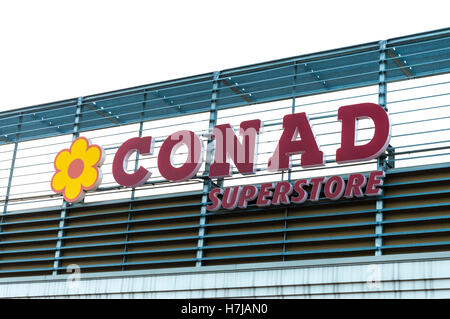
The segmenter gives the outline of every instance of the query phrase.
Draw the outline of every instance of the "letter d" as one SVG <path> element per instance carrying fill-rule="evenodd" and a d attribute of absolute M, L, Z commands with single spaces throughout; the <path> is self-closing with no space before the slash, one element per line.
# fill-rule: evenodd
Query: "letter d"
<path fill-rule="evenodd" d="M 387 112 L 379 105 L 372 103 L 360 103 L 362 104 L 349 105 L 340 107 L 338 111 L 338 118 L 342 124 L 341 146 L 336 152 L 336 162 L 340 164 L 345 163 L 370 160 L 379 156 L 385 151 L 389 144 L 391 132 L 391 124 Z M 356 140 L 356 121 L 363 118 L 369 118 L 373 121 L 375 129 L 373 137 L 370 142 L 364 145 L 355 146 Z"/>

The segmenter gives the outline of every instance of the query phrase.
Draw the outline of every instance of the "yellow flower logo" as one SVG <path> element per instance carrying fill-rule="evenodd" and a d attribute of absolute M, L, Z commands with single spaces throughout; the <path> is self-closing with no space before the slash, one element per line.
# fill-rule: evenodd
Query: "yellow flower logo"
<path fill-rule="evenodd" d="M 97 145 L 90 145 L 90 141 L 84 137 L 78 137 L 72 143 L 70 149 L 64 149 L 57 154 L 54 161 L 55 173 L 52 178 L 51 183 L 51 187 L 54 192 L 58 194 L 63 194 L 64 199 L 68 202 L 73 203 L 79 202 L 85 197 L 85 191 L 95 190 L 101 182 L 102 177 L 102 173 L 99 167 L 103 164 L 104 158 L 104 153 L 102 148 Z"/>

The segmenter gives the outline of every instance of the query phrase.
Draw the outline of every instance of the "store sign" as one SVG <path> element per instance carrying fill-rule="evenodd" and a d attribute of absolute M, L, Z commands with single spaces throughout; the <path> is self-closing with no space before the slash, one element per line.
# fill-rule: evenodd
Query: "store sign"
<path fill-rule="evenodd" d="M 216 188 L 210 191 L 209 198 L 213 203 L 207 206 L 207 210 L 214 211 L 224 208 L 230 210 L 237 208 L 246 208 L 249 202 L 256 200 L 256 206 L 260 207 L 264 207 L 272 205 L 287 205 L 292 203 L 299 204 L 308 200 L 313 201 L 318 201 L 322 188 L 326 198 L 333 200 L 337 200 L 343 197 L 348 199 L 354 197 L 373 196 L 377 196 L 381 194 L 381 189 L 376 188 L 383 184 L 383 179 L 386 174 L 382 171 L 372 171 L 367 179 L 363 174 L 350 174 L 347 183 L 344 180 L 341 176 L 319 177 L 308 179 L 300 179 L 292 183 L 287 181 L 283 181 L 274 183 L 265 183 L 261 184 L 259 190 L 255 185 L 250 185 L 221 188 Z M 310 185 L 312 190 L 308 193 L 303 187 Z M 293 196 L 294 190 L 297 195 Z"/>
<path fill-rule="evenodd" d="M 208 210 L 243 208 L 254 199 L 258 206 L 275 205 L 304 202 L 308 196 L 304 188 L 307 184 L 312 186 L 308 199 L 312 201 L 318 200 L 322 187 L 327 198 L 334 200 L 344 197 L 380 195 L 381 190 L 376 187 L 381 185 L 385 173 L 376 171 L 371 173 L 368 178 L 360 174 L 351 174 L 346 182 L 339 176 L 313 178 L 309 180 L 301 179 L 292 184 L 288 182 L 268 183 L 262 184 L 259 189 L 252 185 L 214 189 L 209 194 L 212 205 L 206 206 Z M 385 110 L 377 104 L 370 103 L 354 104 L 338 108 L 338 119 L 341 123 L 341 146 L 336 152 L 336 160 L 337 164 L 365 161 L 376 158 L 384 152 L 389 144 L 391 128 L 389 117 Z M 56 157 L 54 164 L 56 172 L 52 178 L 51 185 L 53 191 L 64 196 L 65 200 L 72 203 L 81 201 L 86 191 L 94 191 L 101 182 L 101 165 L 104 159 L 104 152 L 100 146 L 91 144 L 88 139 L 81 137 L 74 140 L 70 149 L 61 150 Z M 213 129 L 213 137 L 215 141 L 214 159 L 209 169 L 209 178 L 220 178 L 232 176 L 232 162 L 240 174 L 254 174 L 256 170 L 258 138 L 263 129 L 261 119 L 241 122 L 239 133 L 242 139 L 239 139 L 231 125 L 227 124 L 216 125 Z M 325 157 L 316 140 L 305 112 L 283 116 L 283 131 L 277 146 L 268 162 L 267 169 L 273 172 L 287 170 L 292 167 L 292 155 L 300 155 L 300 167 L 324 166 Z M 185 181 L 195 176 L 203 163 L 203 147 L 200 138 L 192 131 L 182 130 L 168 136 L 159 150 L 157 161 L 160 174 L 169 181 L 176 182 Z M 132 138 L 121 144 L 114 157 L 112 167 L 113 177 L 118 184 L 125 187 L 140 187 L 151 177 L 151 172 L 142 166 L 131 172 L 127 171 L 128 160 L 132 154 L 150 155 L 154 152 L 154 139 L 150 136 Z M 374 135 L 369 142 L 363 145 L 356 145 L 357 120 L 370 118 L 374 125 Z M 173 157 L 177 149 L 183 145 L 187 148 L 187 160 L 180 166 L 174 164 Z"/>
<path fill-rule="evenodd" d="M 70 148 L 61 150 L 56 156 L 54 162 L 55 173 L 52 178 L 51 183 L 52 190 L 56 193 L 61 193 L 66 201 L 73 203 L 81 201 L 84 197 L 86 191 L 94 190 L 100 185 L 102 178 L 102 173 L 100 167 L 104 161 L 105 153 L 101 147 L 97 145 L 91 145 L 90 141 L 84 137 L 79 137 L 73 141 Z"/>

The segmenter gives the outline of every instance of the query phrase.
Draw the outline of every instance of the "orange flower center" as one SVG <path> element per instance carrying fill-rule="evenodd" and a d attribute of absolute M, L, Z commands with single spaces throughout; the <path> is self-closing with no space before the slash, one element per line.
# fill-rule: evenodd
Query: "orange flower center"
<path fill-rule="evenodd" d="M 68 170 L 68 174 L 71 179 L 75 179 L 79 177 L 82 173 L 84 168 L 84 162 L 80 159 L 76 159 L 70 163 Z"/>

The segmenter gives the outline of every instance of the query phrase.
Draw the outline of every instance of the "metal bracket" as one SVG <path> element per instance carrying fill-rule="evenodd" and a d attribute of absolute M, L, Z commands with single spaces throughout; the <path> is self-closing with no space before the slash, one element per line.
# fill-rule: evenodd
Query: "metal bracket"
<path fill-rule="evenodd" d="M 245 93 L 246 89 L 241 86 L 238 82 L 231 79 L 231 77 L 228 77 L 220 80 L 234 92 L 234 93 L 238 95 L 242 98 L 249 103 L 253 103 L 255 101 L 251 98 L 252 94 L 250 93 Z M 233 83 L 234 81 L 234 85 Z"/>
<path fill-rule="evenodd" d="M 139 125 L 138 137 L 141 138 L 143 134 L 143 124 L 145 116 L 146 103 L 148 92 L 145 88 L 143 94 L 143 101 L 141 107 L 141 115 L 140 113 L 141 119 Z M 127 223 L 127 232 L 125 238 L 124 250 L 124 254 L 122 260 L 123 265 L 122 266 L 122 270 L 125 270 L 125 265 L 127 261 L 127 257 L 126 253 L 128 250 L 128 246 L 127 244 L 129 240 L 129 236 L 128 232 L 132 229 L 130 223 Z M 137 191 L 133 187 L 131 191 L 131 196 L 129 204 L 128 221 L 132 221 L 132 215 L 133 205 L 135 198 L 135 192 Z M 139 154 L 140 153 L 136 152 L 135 163 L 134 171 L 137 171 L 139 167 Z"/>
<path fill-rule="evenodd" d="M 148 92 L 152 94 L 159 99 L 161 99 L 167 106 L 176 107 L 179 112 L 182 113 L 181 105 L 178 105 L 172 100 L 163 95 L 162 97 L 158 90 L 154 90 L 156 91 L 150 91 Z"/>
<path fill-rule="evenodd" d="M 387 101 L 386 97 L 387 93 L 386 74 L 387 63 L 386 54 L 386 49 L 387 43 L 385 40 L 379 42 L 379 81 L 378 104 L 381 106 L 387 111 Z M 381 248 L 383 244 L 382 240 L 383 228 L 382 223 L 383 219 L 383 215 L 382 210 L 384 206 L 384 203 L 382 199 L 376 200 L 376 208 L 377 210 L 375 218 L 376 225 L 375 228 L 375 232 L 376 236 L 375 241 L 375 255 L 378 256 L 383 254 Z M 377 165 L 377 169 L 380 170 L 386 171 L 387 167 L 386 162 L 386 155 L 384 154 L 378 158 Z"/>
<path fill-rule="evenodd" d="M 389 144 L 388 148 L 387 149 L 387 159 L 386 164 L 389 169 L 395 168 L 395 148 Z"/>
<path fill-rule="evenodd" d="M 7 143 L 11 142 L 9 141 L 6 134 L 2 135 L 4 136 L 0 136 L 0 141 L 2 141 L 6 143 Z"/>
<path fill-rule="evenodd" d="M 95 102 L 92 102 L 92 104 L 88 103 L 83 104 L 85 105 L 90 109 L 94 111 L 101 116 L 112 122 L 117 125 L 121 125 L 122 124 L 119 120 L 119 116 L 116 116 L 112 115 L 112 112 L 108 112 L 111 114 L 109 115 L 105 113 L 104 112 L 104 108 L 102 107 L 99 109 Z"/>
<path fill-rule="evenodd" d="M 401 56 L 401 54 L 397 51 L 395 47 L 394 48 L 385 50 L 390 59 L 391 58 L 393 62 L 397 65 L 404 74 L 406 77 L 411 78 L 414 76 L 412 67 L 408 65 L 406 58 Z"/>
<path fill-rule="evenodd" d="M 303 63 L 303 65 L 306 71 L 316 82 L 320 82 L 320 83 L 324 88 L 329 89 L 328 85 L 327 85 L 325 80 L 320 78 L 319 74 L 317 74 L 317 71 L 313 70 L 307 63 Z"/>
<path fill-rule="evenodd" d="M 35 120 L 40 122 L 51 128 L 54 128 L 57 132 L 61 133 L 65 133 L 63 130 L 59 129 L 59 127 L 52 124 L 51 120 L 47 120 L 40 116 L 35 113 L 30 113 L 31 117 Z"/>
<path fill-rule="evenodd" d="M 8 182 L 5 195 L 3 211 L 0 220 L 2 224 L 4 220 L 4 218 L 5 214 L 6 216 L 10 193 L 12 185 L 13 173 L 14 173 L 15 163 L 17 155 L 18 147 L 18 143 L 20 132 L 22 127 L 23 115 L 21 112 L 18 121 L 18 127 L 15 140 L 13 153 L 11 161 L 11 166 L 9 174 Z M 2 230 L 1 226 L 0 228 L 0 232 Z"/>

